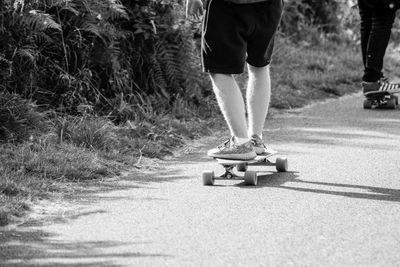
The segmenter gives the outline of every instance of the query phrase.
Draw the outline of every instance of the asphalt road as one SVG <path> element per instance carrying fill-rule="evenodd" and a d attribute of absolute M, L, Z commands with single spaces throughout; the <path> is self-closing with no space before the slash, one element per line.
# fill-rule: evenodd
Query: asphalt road
<path fill-rule="evenodd" d="M 267 122 L 264 135 L 274 148 L 288 155 L 290 172 L 277 174 L 272 167 L 265 168 L 255 167 L 260 172 L 259 185 L 250 188 L 239 181 L 218 181 L 215 186 L 203 186 L 201 182 L 202 170 L 214 170 L 219 174 L 222 170 L 216 163 L 205 156 L 207 150 L 221 140 L 216 137 L 202 140 L 187 147 L 180 156 L 157 164 L 159 169 L 146 169 L 144 174 L 133 172 L 128 174 L 116 185 L 111 185 L 100 191 L 78 196 L 69 203 L 75 204 L 73 212 L 59 203 L 48 203 L 39 209 L 46 213 L 41 220 L 16 227 L 9 227 L 0 232 L 0 266 L 400 266 L 400 110 L 362 110 L 362 96 L 356 95 L 327 102 L 284 114 L 276 114 Z M 57 206 L 66 212 L 57 215 Z"/>

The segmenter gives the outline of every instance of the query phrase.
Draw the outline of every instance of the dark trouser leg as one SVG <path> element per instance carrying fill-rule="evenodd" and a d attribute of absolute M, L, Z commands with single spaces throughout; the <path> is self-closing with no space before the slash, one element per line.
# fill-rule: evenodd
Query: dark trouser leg
<path fill-rule="evenodd" d="M 395 9 L 391 9 L 379 7 L 370 8 L 362 3 L 363 0 L 359 0 L 361 23 L 361 27 L 363 59 L 365 68 L 363 79 L 363 81 L 370 82 L 374 82 L 380 79 L 382 75 L 383 62 L 386 50 L 390 39 L 391 31 L 395 17 L 396 11 Z"/>
<path fill-rule="evenodd" d="M 370 7 L 365 5 L 363 1 L 364 0 L 358 0 L 359 11 L 361 20 L 360 30 L 361 36 L 361 49 L 364 68 L 366 67 L 366 62 L 367 48 L 370 34 L 371 30 L 372 18 L 372 11 Z"/>

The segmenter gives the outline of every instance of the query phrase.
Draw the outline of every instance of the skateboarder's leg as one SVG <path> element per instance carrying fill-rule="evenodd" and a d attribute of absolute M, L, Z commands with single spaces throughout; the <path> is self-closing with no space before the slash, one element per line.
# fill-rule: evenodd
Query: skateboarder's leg
<path fill-rule="evenodd" d="M 360 33 L 361 31 L 361 47 L 364 69 L 363 82 L 376 82 L 383 77 L 382 71 L 384 58 L 391 34 L 391 30 L 393 25 L 396 13 L 396 9 L 387 7 L 382 3 L 372 4 L 363 0 L 358 0 L 361 22 Z"/>
<path fill-rule="evenodd" d="M 263 154 L 270 154 L 277 153 L 273 149 L 266 147 L 262 138 L 262 133 L 267 115 L 271 96 L 271 86 L 269 65 L 262 67 L 255 67 L 248 64 L 248 69 L 249 77 L 247 91 L 247 104 L 249 127 L 248 131 L 255 151 L 258 155 Z"/>
<path fill-rule="evenodd" d="M 247 63 L 249 78 L 247 92 L 247 105 L 249 124 L 248 132 L 253 144 L 253 146 L 257 154 L 268 154 L 270 150 L 265 147 L 262 138 L 262 133 L 269 106 L 271 94 L 271 85 L 269 67 L 271 62 L 274 45 L 274 38 L 277 27 L 280 21 L 283 8 L 283 1 L 266 1 L 267 7 L 263 9 L 265 15 L 258 18 L 257 25 L 254 29 L 252 34 L 248 37 L 247 54 Z"/>
<path fill-rule="evenodd" d="M 213 86 L 213 89 L 221 111 L 223 114 L 230 131 L 231 138 L 227 141 L 215 148 L 208 151 L 208 155 L 212 157 L 228 159 L 249 160 L 256 157 L 256 153 L 247 134 L 247 124 L 245 114 L 245 107 L 242 94 L 233 76 L 229 74 L 214 74 L 210 74 Z"/>
<path fill-rule="evenodd" d="M 394 22 L 396 12 L 396 8 L 390 8 L 382 3 L 371 4 L 371 3 L 364 0 L 358 0 L 361 22 L 361 26 L 360 30 L 361 34 L 361 48 L 364 67 L 364 74 L 362 78 L 362 83 L 363 93 L 366 95 L 372 94 L 383 91 L 396 92 L 400 92 L 400 85 L 391 83 L 384 79 L 382 73 L 384 58 L 391 34 L 391 30 Z"/>
<path fill-rule="evenodd" d="M 361 20 L 360 26 L 361 42 L 361 47 L 362 57 L 364 68 L 366 67 L 367 53 L 367 49 L 371 30 L 372 20 L 372 8 L 364 3 L 364 0 L 358 0 L 359 12 L 359 13 Z"/>
<path fill-rule="evenodd" d="M 247 91 L 247 105 L 249 124 L 249 136 L 255 135 L 262 136 L 262 132 L 264 125 L 265 120 L 267 115 L 269 106 L 271 94 L 271 86 L 269 66 L 261 67 L 255 67 L 248 64 L 248 69 L 249 77 Z"/>
<path fill-rule="evenodd" d="M 248 139 L 246 118 L 245 117 L 245 109 L 243 97 L 241 92 L 233 76 L 226 74 L 212 74 L 210 75 L 213 85 L 213 89 L 221 111 L 227 123 L 232 136 L 235 136 L 244 139 Z"/>
<path fill-rule="evenodd" d="M 378 9 L 373 13 L 372 20 L 371 29 L 368 42 L 366 54 L 366 62 L 365 71 L 364 75 L 363 80 L 367 82 L 373 82 L 379 80 L 383 76 L 382 71 L 384 58 L 391 34 L 391 30 L 394 22 L 395 16 L 395 10 L 385 9 Z"/>

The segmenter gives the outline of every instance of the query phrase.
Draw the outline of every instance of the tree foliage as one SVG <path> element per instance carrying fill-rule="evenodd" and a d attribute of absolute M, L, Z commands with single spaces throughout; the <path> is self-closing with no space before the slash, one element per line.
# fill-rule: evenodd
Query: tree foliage
<path fill-rule="evenodd" d="M 152 105 L 166 109 L 177 101 L 186 101 L 198 106 L 210 92 L 208 81 L 200 71 L 199 48 L 198 41 L 195 37 L 201 28 L 200 23 L 187 21 L 183 16 L 184 12 L 182 0 L 2 0 L 0 4 L 0 88 L 33 100 L 40 106 L 74 114 L 84 107 L 90 107 L 102 114 L 110 115 L 117 120 L 126 120 L 134 116 L 138 105 Z M 307 0 L 287 0 L 281 30 L 284 34 L 301 36 L 309 25 L 314 25 L 324 32 L 334 33 L 341 30 L 339 13 L 343 4 L 339 0 L 326 2 Z"/>
<path fill-rule="evenodd" d="M 350 18 L 352 23 L 350 27 L 354 27 L 354 19 L 358 17 L 358 14 L 354 14 L 353 9 L 356 3 L 354 0 L 338 0 L 326 1 L 304 0 L 285 0 L 285 11 L 281 26 L 282 31 L 287 34 L 301 38 L 310 26 L 313 27 L 317 27 L 322 33 L 329 34 L 340 34 L 350 26 L 348 23 Z"/>
<path fill-rule="evenodd" d="M 153 94 L 171 101 L 179 95 L 195 99 L 199 88 L 204 83 L 197 73 L 198 63 L 195 42 L 191 36 L 190 25 L 182 23 L 176 10 L 178 5 L 175 1 L 159 0 L 41 0 L 5 0 L 0 5 L 0 76 L 2 89 L 20 94 L 26 98 L 33 98 L 40 105 L 45 105 L 63 111 L 74 113 L 79 105 L 90 105 L 103 112 L 110 112 L 118 102 L 130 100 L 132 95 L 141 94 Z"/>

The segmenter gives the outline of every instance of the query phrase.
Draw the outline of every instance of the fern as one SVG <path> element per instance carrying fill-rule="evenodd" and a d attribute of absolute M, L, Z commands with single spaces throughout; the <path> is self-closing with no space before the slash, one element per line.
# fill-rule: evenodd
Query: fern
<path fill-rule="evenodd" d="M 106 18 L 108 18 L 112 20 L 121 19 L 129 19 L 129 17 L 124 6 L 118 1 L 114 0 L 107 0 L 104 2 L 108 5 L 106 10 L 110 12 L 105 13 L 110 15 L 107 17 L 106 15 Z"/>
<path fill-rule="evenodd" d="M 75 0 L 75 5 L 81 10 L 85 13 L 87 13 L 96 18 L 100 20 L 106 20 L 129 19 L 128 13 L 123 5 L 119 1 L 115 0 L 87 0 L 79 1 Z"/>
<path fill-rule="evenodd" d="M 190 38 L 185 38 L 185 36 L 189 36 L 191 32 L 188 28 L 184 27 L 181 32 L 180 44 L 178 57 L 180 62 L 182 62 L 182 76 L 185 77 L 184 82 L 185 93 L 186 99 L 191 98 L 188 100 L 195 100 L 203 98 L 203 94 L 204 95 L 210 94 L 211 86 L 209 86 L 207 77 L 201 70 L 200 62 L 200 58 L 199 56 L 200 52 L 194 40 Z"/>
<path fill-rule="evenodd" d="M 163 73 L 165 78 L 168 83 L 168 87 L 175 91 L 177 90 L 180 85 L 180 80 L 182 80 L 181 73 L 182 73 L 181 68 L 181 62 L 178 61 L 177 55 L 179 52 L 179 46 L 174 44 L 159 43 L 156 48 L 156 53 L 157 59 L 160 63 L 163 68 Z"/>
<path fill-rule="evenodd" d="M 22 15 L 20 22 L 24 25 L 28 27 L 32 32 L 39 32 L 44 31 L 48 29 L 52 29 L 56 30 L 61 31 L 61 25 L 56 22 L 50 15 L 38 10 L 30 10 L 29 12 Z"/>
<path fill-rule="evenodd" d="M 78 112 L 77 108 L 80 104 L 91 105 L 107 113 L 114 108 L 111 104 L 117 96 L 123 95 L 124 101 L 133 107 L 133 112 L 148 114 L 151 110 L 142 106 L 146 104 L 137 97 L 130 97 L 137 93 L 153 100 L 152 105 L 156 106 L 162 101 L 160 108 L 165 108 L 179 98 L 190 100 L 203 82 L 199 72 L 197 49 L 191 41 L 193 32 L 180 30 L 176 18 L 176 14 L 183 14 L 181 9 L 175 9 L 176 0 L 4 0 L 8 3 L 0 6 L 0 31 L 4 37 L 0 41 L 2 61 L 9 62 L 10 70 L 5 66 L 1 73 L 1 78 L 6 80 L 2 83 L 2 87 L 34 99 L 39 103 L 72 113 Z"/>
<path fill-rule="evenodd" d="M 168 99 L 171 96 L 167 91 L 168 84 L 163 73 L 162 68 L 159 61 L 155 58 L 153 58 L 153 67 L 151 71 L 150 70 L 150 75 L 154 80 L 153 85 L 154 83 L 154 89 L 158 89 L 154 92 Z"/>
<path fill-rule="evenodd" d="M 11 70 L 12 62 L 13 61 L 7 60 L 4 56 L 4 54 L 0 53 L 0 79 L 1 79 L 9 77 L 12 73 L 12 68 Z"/>
<path fill-rule="evenodd" d="M 105 44 L 106 42 L 102 34 L 103 32 L 101 28 L 99 26 L 94 20 L 90 19 L 84 19 L 86 20 L 82 20 L 82 24 L 78 25 L 80 24 L 77 25 L 79 30 L 83 32 L 85 32 L 90 35 L 98 37 L 101 41 L 102 40 Z"/>
<path fill-rule="evenodd" d="M 57 3 L 53 3 L 52 7 L 56 7 L 59 8 L 59 11 L 73 14 L 75 16 L 79 16 L 81 12 L 78 9 L 77 5 L 73 1 L 67 0 L 59 0 L 55 2 Z"/>
<path fill-rule="evenodd" d="M 32 47 L 25 47 L 27 48 L 22 48 L 17 50 L 16 55 L 17 55 L 23 59 L 27 59 L 22 61 L 26 62 L 29 62 L 31 66 L 33 66 L 36 70 L 37 66 L 36 61 L 37 55 L 37 51 Z"/>

